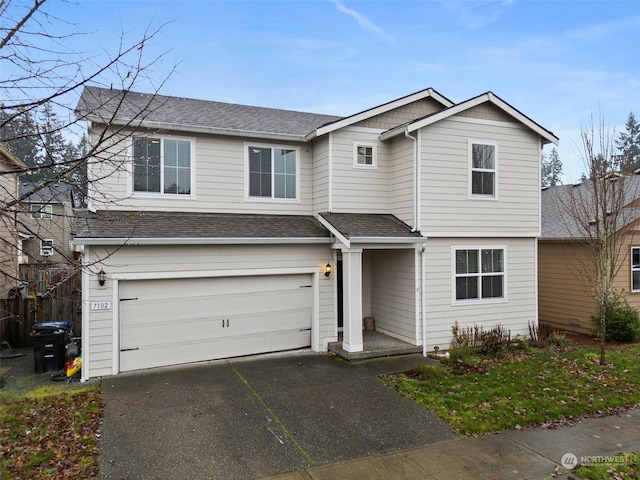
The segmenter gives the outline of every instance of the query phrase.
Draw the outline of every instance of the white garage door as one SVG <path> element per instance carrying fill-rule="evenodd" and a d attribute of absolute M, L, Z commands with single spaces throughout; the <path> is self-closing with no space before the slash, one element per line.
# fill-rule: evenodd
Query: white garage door
<path fill-rule="evenodd" d="M 312 290 L 310 275 L 265 276 L 120 281 L 120 370 L 125 371 L 260 353 L 307 347 L 311 344 Z"/>

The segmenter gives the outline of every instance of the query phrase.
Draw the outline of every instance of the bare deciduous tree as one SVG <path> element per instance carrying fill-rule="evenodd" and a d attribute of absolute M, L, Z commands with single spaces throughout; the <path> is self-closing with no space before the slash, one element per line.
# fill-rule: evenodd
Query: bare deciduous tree
<path fill-rule="evenodd" d="M 567 238 L 573 238 L 573 245 L 582 247 L 586 254 L 586 261 L 583 256 L 577 261 L 569 264 L 585 286 L 587 293 L 597 301 L 599 320 L 598 324 L 600 340 L 600 364 L 604 365 L 606 361 L 605 341 L 607 322 L 607 309 L 622 293 L 616 290 L 616 278 L 626 258 L 628 242 L 624 239 L 625 228 L 639 218 L 638 211 L 633 202 L 637 199 L 639 181 L 637 176 L 620 174 L 620 159 L 615 150 L 614 133 L 600 114 L 595 123 L 592 116 L 587 123 L 581 126 L 581 154 L 587 173 L 581 184 L 563 189 L 556 202 L 559 210 L 557 214 L 567 229 Z"/>
<path fill-rule="evenodd" d="M 51 185 L 63 182 L 72 184 L 80 198 L 90 187 L 86 172 L 92 163 L 122 163 L 127 136 L 131 135 L 131 126 L 140 123 L 150 111 L 155 96 L 176 66 L 161 67 L 167 52 L 148 55 L 149 45 L 156 41 L 164 25 L 147 28 L 139 38 L 129 41 L 123 31 L 116 45 L 101 52 L 77 52 L 67 46 L 72 37 L 84 36 L 95 44 L 99 44 L 94 35 L 83 33 L 78 27 L 46 11 L 49 4 L 46 0 L 0 0 L 0 59 L 3 74 L 0 78 L 0 142 L 31 170 L 21 180 L 33 183 L 21 194 L 8 187 L 1 192 L 0 221 L 5 232 L 29 230 L 29 223 L 20 219 L 31 213 L 24 207 L 24 200 Z M 109 98 L 111 115 L 115 118 L 125 107 L 131 124 L 112 127 L 109 118 L 102 118 L 103 130 L 93 137 L 89 143 L 81 139 L 85 131 L 85 120 L 103 107 L 97 99 L 79 112 L 74 109 L 82 90 L 89 85 L 105 87 L 120 93 L 142 88 L 150 93 L 147 102 L 134 105 L 113 104 L 113 98 Z M 18 258 L 19 242 L 5 241 L 0 246 L 5 258 Z M 0 264 L 0 275 L 17 285 L 16 270 Z M 24 173 L 8 164 L 0 173 L 3 178 Z M 31 230 L 31 234 L 41 239 L 41 233 Z M 5 184 L 12 186 L 12 182 L 0 182 L 0 189 Z M 99 169 L 114 171 L 123 166 L 109 169 Z M 123 145 L 118 151 L 113 145 Z"/>

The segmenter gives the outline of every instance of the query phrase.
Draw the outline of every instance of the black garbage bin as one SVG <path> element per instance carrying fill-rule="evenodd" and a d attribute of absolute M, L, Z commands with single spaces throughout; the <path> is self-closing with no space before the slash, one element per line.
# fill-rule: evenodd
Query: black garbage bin
<path fill-rule="evenodd" d="M 71 323 L 66 321 L 57 321 L 53 322 L 42 322 L 34 324 L 33 328 L 34 360 L 35 373 L 54 372 L 64 369 L 65 355 L 65 348 L 67 337 L 71 327 Z"/>

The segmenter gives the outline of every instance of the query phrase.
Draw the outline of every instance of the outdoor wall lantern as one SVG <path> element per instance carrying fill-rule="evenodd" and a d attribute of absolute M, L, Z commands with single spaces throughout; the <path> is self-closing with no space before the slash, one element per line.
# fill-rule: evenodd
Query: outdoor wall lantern
<path fill-rule="evenodd" d="M 324 270 L 324 275 L 327 277 L 329 277 L 331 273 L 332 269 L 332 268 L 330 264 L 331 263 L 327 263 Z"/>
<path fill-rule="evenodd" d="M 98 282 L 100 286 L 104 286 L 106 281 L 106 274 L 102 268 L 101 270 L 98 274 Z"/>

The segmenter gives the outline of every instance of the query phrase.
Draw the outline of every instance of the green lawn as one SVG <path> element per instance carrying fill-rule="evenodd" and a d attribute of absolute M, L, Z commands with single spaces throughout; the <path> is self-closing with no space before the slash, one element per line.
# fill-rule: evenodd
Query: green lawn
<path fill-rule="evenodd" d="M 92 387 L 83 389 L 75 389 L 62 393 L 58 390 L 46 389 L 18 398 L 6 399 L 0 406 L 0 480 L 23 478 L 36 479 L 89 479 L 97 477 L 97 455 L 99 424 L 103 406 L 101 393 L 98 388 Z"/>
<path fill-rule="evenodd" d="M 486 372 L 471 372 L 456 376 L 448 367 L 427 365 L 410 372 L 386 377 L 387 383 L 414 401 L 437 414 L 462 433 L 473 435 L 566 419 L 591 414 L 605 413 L 619 407 L 630 406 L 640 402 L 640 345 L 608 347 L 607 355 L 608 365 L 604 367 L 598 365 L 598 350 L 591 348 L 577 348 L 558 350 L 532 348 L 516 355 L 509 355 L 499 362 L 491 362 Z"/>
<path fill-rule="evenodd" d="M 636 453 L 634 454 L 621 454 L 606 458 L 604 462 L 577 468 L 574 473 L 580 478 L 587 480 L 612 480 L 636 479 L 640 478 L 640 455 Z"/>

